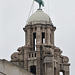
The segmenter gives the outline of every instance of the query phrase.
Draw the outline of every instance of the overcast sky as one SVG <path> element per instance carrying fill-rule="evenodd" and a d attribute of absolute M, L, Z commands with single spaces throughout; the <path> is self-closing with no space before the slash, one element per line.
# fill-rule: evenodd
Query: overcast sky
<path fill-rule="evenodd" d="M 31 8 L 31 6 L 33 2 L 33 0 L 0 0 L 0 59 L 3 59 L 10 60 L 10 57 L 12 53 L 17 51 L 17 48 L 22 46 L 25 45 L 25 37 L 24 33 L 23 28 L 26 24 L 27 19 Z M 44 0 L 45 4 L 45 8 L 44 6 L 43 11 L 47 13 L 50 17 L 55 27 L 56 25 L 57 29 L 55 32 L 55 45 L 60 48 L 63 52 L 63 55 L 68 56 L 70 60 L 71 66 L 71 75 L 74 75 L 75 73 L 74 74 L 75 66 L 75 52 L 74 54 L 75 46 L 75 0 Z M 37 10 L 38 9 L 38 5 L 35 1 L 33 6 L 31 14 Z"/>

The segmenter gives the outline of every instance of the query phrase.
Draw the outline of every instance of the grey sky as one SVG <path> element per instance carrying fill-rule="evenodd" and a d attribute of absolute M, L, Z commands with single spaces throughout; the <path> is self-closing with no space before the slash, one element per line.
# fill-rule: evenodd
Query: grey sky
<path fill-rule="evenodd" d="M 13 52 L 17 51 L 17 48 L 23 46 L 25 43 L 25 38 L 23 28 L 25 26 L 29 13 L 33 0 L 0 0 L 0 59 L 5 59 L 10 60 L 10 57 Z M 61 49 L 63 51 L 63 55 L 65 55 L 69 57 L 70 58 L 71 68 L 71 75 L 74 75 L 75 73 L 74 74 L 75 62 L 75 55 L 74 51 L 75 47 L 75 0 L 44 0 L 45 4 L 45 7 L 43 9 L 50 17 L 55 27 L 56 25 L 57 29 L 55 32 L 55 45 Z M 37 3 L 35 1 L 33 11 L 34 13 L 38 7 Z"/>

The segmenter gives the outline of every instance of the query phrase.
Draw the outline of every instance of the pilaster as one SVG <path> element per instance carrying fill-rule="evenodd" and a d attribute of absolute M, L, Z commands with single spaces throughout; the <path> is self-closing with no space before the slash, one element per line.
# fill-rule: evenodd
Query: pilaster
<path fill-rule="evenodd" d="M 36 43 L 37 45 L 41 44 L 41 30 L 40 26 L 37 26 L 36 37 Z"/>
<path fill-rule="evenodd" d="M 27 70 L 28 70 L 28 53 L 29 47 L 25 47 L 24 50 L 24 69 Z"/>
<path fill-rule="evenodd" d="M 44 57 L 45 70 L 45 75 L 54 75 L 54 64 L 53 59 L 53 55 L 48 55 Z"/>
<path fill-rule="evenodd" d="M 37 69 L 36 75 L 42 75 L 42 71 L 41 66 L 42 68 L 41 62 L 42 64 L 41 57 L 41 45 L 37 45 L 36 48 L 37 46 L 37 67 L 36 71 Z"/>
<path fill-rule="evenodd" d="M 51 44 L 55 45 L 54 44 L 54 31 L 51 31 Z"/>
<path fill-rule="evenodd" d="M 50 34 L 51 32 L 49 27 L 47 27 L 46 32 L 46 44 L 50 44 Z"/>

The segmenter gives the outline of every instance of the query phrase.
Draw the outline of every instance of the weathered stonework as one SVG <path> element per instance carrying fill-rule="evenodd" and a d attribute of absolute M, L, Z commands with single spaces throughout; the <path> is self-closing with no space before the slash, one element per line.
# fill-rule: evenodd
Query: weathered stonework
<path fill-rule="evenodd" d="M 63 56 L 62 53 L 61 49 L 55 46 L 54 41 L 54 31 L 56 30 L 56 26 L 55 28 L 54 26 L 51 22 L 50 20 L 50 22 L 44 21 L 35 21 L 28 23 L 23 29 L 25 32 L 25 38 L 26 36 L 25 41 L 26 45 L 19 48 L 18 47 L 18 52 L 12 54 L 11 57 L 11 62 L 19 66 L 28 71 L 29 71 L 35 75 L 60 75 L 60 72 L 63 72 L 63 75 L 69 75 L 69 66 L 70 66 L 69 62 L 69 58 L 67 56 Z"/>
<path fill-rule="evenodd" d="M 3 59 L 4 60 L 0 60 L 0 75 L 35 75 L 33 74 L 32 73 L 27 71 L 28 70 L 25 70 L 22 68 L 18 66 L 17 66 L 10 62 Z"/>

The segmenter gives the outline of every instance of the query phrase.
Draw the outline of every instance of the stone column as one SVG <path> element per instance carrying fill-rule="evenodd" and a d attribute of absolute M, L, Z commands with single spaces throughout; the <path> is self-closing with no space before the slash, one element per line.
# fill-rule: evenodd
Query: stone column
<path fill-rule="evenodd" d="M 32 40 L 32 50 L 34 50 L 34 45 L 33 40 L 34 36 L 33 38 L 33 33 L 37 32 L 36 31 L 35 29 L 37 29 L 35 27 L 37 26 L 33 26 L 32 28 L 33 30 L 31 36 L 32 34 L 31 38 L 32 38 L 31 42 Z"/>
<path fill-rule="evenodd" d="M 54 59 L 54 75 L 59 75 L 60 69 L 59 65 L 57 61 L 57 60 Z"/>
<path fill-rule="evenodd" d="M 27 45 L 27 27 L 23 28 L 23 29 L 25 33 L 25 45 Z"/>
<path fill-rule="evenodd" d="M 54 44 L 54 31 L 50 31 L 52 32 L 51 35 L 51 44 L 55 45 Z"/>
<path fill-rule="evenodd" d="M 25 43 L 27 46 L 27 31 L 25 31 Z"/>
<path fill-rule="evenodd" d="M 65 64 L 64 68 L 65 72 L 64 75 L 70 75 L 69 72 L 69 65 L 71 64 Z"/>
<path fill-rule="evenodd" d="M 51 35 L 52 33 L 51 38 L 51 42 L 54 46 L 54 32 L 56 29 L 56 27 L 53 27 L 51 30 Z"/>
<path fill-rule="evenodd" d="M 46 44 L 50 44 L 50 32 L 51 32 L 49 27 L 48 29 L 47 27 L 46 32 Z"/>
<path fill-rule="evenodd" d="M 41 45 L 37 45 L 36 48 L 37 46 L 37 66 L 36 71 L 36 75 L 42 75 L 41 72 L 42 74 L 41 70 L 41 66 L 42 68 L 41 63 L 42 63 L 41 60 L 41 52 L 40 51 Z"/>
<path fill-rule="evenodd" d="M 60 70 L 58 69 L 60 68 L 56 68 L 56 74 L 54 75 L 59 75 Z"/>
<path fill-rule="evenodd" d="M 65 74 L 63 75 L 70 75 L 69 72 L 70 71 L 65 71 Z"/>
<path fill-rule="evenodd" d="M 29 27 L 27 30 L 27 45 L 31 45 L 31 29 Z"/>
<path fill-rule="evenodd" d="M 24 69 L 27 70 L 28 70 L 28 54 L 27 53 L 28 47 L 25 47 L 24 52 Z"/>
<path fill-rule="evenodd" d="M 42 40 L 41 35 L 41 31 L 40 26 L 37 26 L 36 37 L 36 43 L 37 45 L 41 44 Z"/>
<path fill-rule="evenodd" d="M 53 59 L 53 55 L 49 55 L 51 56 L 47 56 L 44 58 L 45 70 L 45 75 L 54 75 L 54 64 Z"/>

